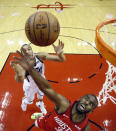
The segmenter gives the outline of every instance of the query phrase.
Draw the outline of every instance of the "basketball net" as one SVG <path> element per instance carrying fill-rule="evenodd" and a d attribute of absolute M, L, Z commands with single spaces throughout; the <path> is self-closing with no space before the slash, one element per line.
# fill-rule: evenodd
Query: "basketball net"
<path fill-rule="evenodd" d="M 110 62 L 106 60 L 106 61 L 108 64 L 108 70 L 105 74 L 106 76 L 105 83 L 104 81 L 103 87 L 99 93 L 98 98 L 97 96 L 98 100 L 98 106 L 101 106 L 103 103 L 104 105 L 109 98 L 115 105 L 116 103 L 116 97 L 111 94 L 116 93 L 116 66 L 113 66 Z M 110 38 L 107 27 L 105 26 L 103 26 L 103 29 L 102 27 L 104 34 L 105 37 L 103 37 L 101 36 L 103 40 L 104 40 L 108 43 L 112 43 L 113 42 L 114 44 L 112 45 L 116 45 L 116 38 L 113 39 L 115 40 L 111 42 L 111 38 Z"/>
<path fill-rule="evenodd" d="M 114 91 L 116 94 L 116 67 L 115 67 L 110 63 L 107 61 L 105 62 L 107 62 L 109 67 L 108 66 L 108 71 L 105 73 L 106 77 L 105 83 L 103 84 L 103 88 L 102 89 L 99 93 L 98 98 L 97 96 L 98 100 L 98 106 L 101 106 L 101 104 L 105 104 L 108 98 L 109 99 L 115 104 L 116 104 L 116 98 L 111 95 L 112 92 Z"/>

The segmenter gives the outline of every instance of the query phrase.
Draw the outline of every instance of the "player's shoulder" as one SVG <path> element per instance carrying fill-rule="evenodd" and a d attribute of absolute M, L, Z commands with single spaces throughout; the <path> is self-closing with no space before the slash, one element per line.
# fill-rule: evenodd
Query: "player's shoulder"
<path fill-rule="evenodd" d="M 42 61 L 45 60 L 48 55 L 48 53 L 44 52 L 37 52 L 39 53 L 34 53 L 35 56 L 39 57 Z"/>
<path fill-rule="evenodd" d="M 33 54 L 40 55 L 45 55 L 49 53 L 46 52 L 38 52 Z"/>

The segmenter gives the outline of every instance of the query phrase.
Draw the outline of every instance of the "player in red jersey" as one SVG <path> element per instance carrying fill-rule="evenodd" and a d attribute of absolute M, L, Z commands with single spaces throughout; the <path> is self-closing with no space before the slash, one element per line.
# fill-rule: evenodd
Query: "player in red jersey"
<path fill-rule="evenodd" d="M 17 51 L 17 53 L 21 56 L 20 58 L 16 57 L 13 57 L 18 61 L 12 61 L 12 63 L 20 64 L 25 70 L 29 72 L 33 79 L 36 83 L 41 91 L 52 101 L 56 104 L 55 109 L 52 113 L 48 113 L 44 116 L 39 117 L 35 122 L 35 126 L 36 126 L 45 130 L 46 131 L 90 131 L 90 128 L 88 122 L 88 118 L 87 113 L 89 113 L 91 112 L 97 107 L 98 103 L 97 99 L 95 95 L 91 94 L 86 95 L 80 98 L 79 100 L 72 103 L 63 96 L 55 91 L 48 82 L 48 81 L 43 78 L 33 67 L 35 62 L 33 58 L 29 58 L 28 54 L 20 53 L 22 52 Z"/>

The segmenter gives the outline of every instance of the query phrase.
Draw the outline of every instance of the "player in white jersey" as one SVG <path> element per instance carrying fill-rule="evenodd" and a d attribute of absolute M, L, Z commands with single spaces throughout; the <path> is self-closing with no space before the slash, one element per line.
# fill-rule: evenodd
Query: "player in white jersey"
<path fill-rule="evenodd" d="M 24 82 L 23 85 L 24 96 L 25 94 L 24 98 L 23 96 L 21 107 L 23 111 L 26 111 L 27 107 L 28 104 L 32 104 L 35 97 L 36 92 L 37 93 L 37 97 L 39 101 L 37 103 L 36 101 L 36 106 L 40 108 L 41 112 L 45 115 L 47 112 L 44 105 L 43 101 L 43 97 L 44 93 L 39 90 L 36 84 L 32 78 L 28 73 L 29 72 L 25 72 L 23 68 L 18 64 L 12 64 L 13 67 L 15 72 L 15 80 L 19 82 Z M 59 39 L 59 43 L 58 46 L 55 46 L 53 43 L 54 51 L 55 51 L 57 55 L 51 55 L 47 53 L 43 52 L 35 53 L 33 53 L 31 46 L 29 44 L 25 44 L 21 47 L 21 51 L 23 48 L 23 52 L 28 54 L 30 57 L 35 58 L 35 63 L 34 67 L 41 75 L 42 76 L 45 78 L 44 73 L 44 65 L 43 61 L 45 60 L 49 60 L 62 62 L 66 59 L 63 53 L 64 44 Z"/>
<path fill-rule="evenodd" d="M 36 84 L 28 73 L 27 71 L 25 75 L 26 77 L 26 79 L 24 79 L 23 90 L 25 94 L 25 96 L 22 100 L 22 102 L 21 106 L 23 111 L 26 111 L 27 104 L 32 104 L 35 96 L 35 93 L 37 93 L 37 97 L 39 100 L 39 102 L 36 102 L 36 106 L 39 107 L 41 108 L 39 109 L 43 112 L 42 113 L 46 114 L 47 112 L 44 106 L 43 99 L 43 97 L 44 93 L 39 90 Z M 34 67 L 45 79 L 44 72 L 44 63 L 38 58 L 40 57 L 34 56 L 36 61 L 35 65 L 34 66 Z"/>

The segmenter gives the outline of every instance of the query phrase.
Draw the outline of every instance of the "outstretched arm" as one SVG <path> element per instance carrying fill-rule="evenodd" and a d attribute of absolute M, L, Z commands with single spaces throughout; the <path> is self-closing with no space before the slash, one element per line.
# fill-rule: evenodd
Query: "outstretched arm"
<path fill-rule="evenodd" d="M 43 52 L 40 52 L 36 54 L 36 56 L 37 54 L 39 58 L 43 60 L 49 60 L 56 61 L 63 62 L 67 59 L 66 58 L 63 52 L 64 44 L 63 42 L 59 40 L 59 43 L 56 47 L 53 43 L 52 45 L 54 49 L 54 51 L 55 51 L 57 55 L 51 55 L 47 53 Z"/>
<path fill-rule="evenodd" d="M 63 112 L 66 111 L 69 106 L 69 102 L 66 98 L 55 91 L 48 82 L 47 80 L 46 80 L 33 68 L 35 60 L 33 58 L 29 58 L 29 56 L 28 55 L 23 53 L 23 54 L 19 52 L 16 52 L 22 57 L 20 58 L 16 57 L 14 58 L 18 60 L 16 61 L 12 61 L 12 63 L 20 64 L 25 70 L 29 72 L 29 73 L 32 77 L 33 79 L 36 83 L 41 91 L 44 92 L 47 97 L 52 101 L 53 101 L 60 111 L 61 110 L 60 114 L 61 113 Z"/>

